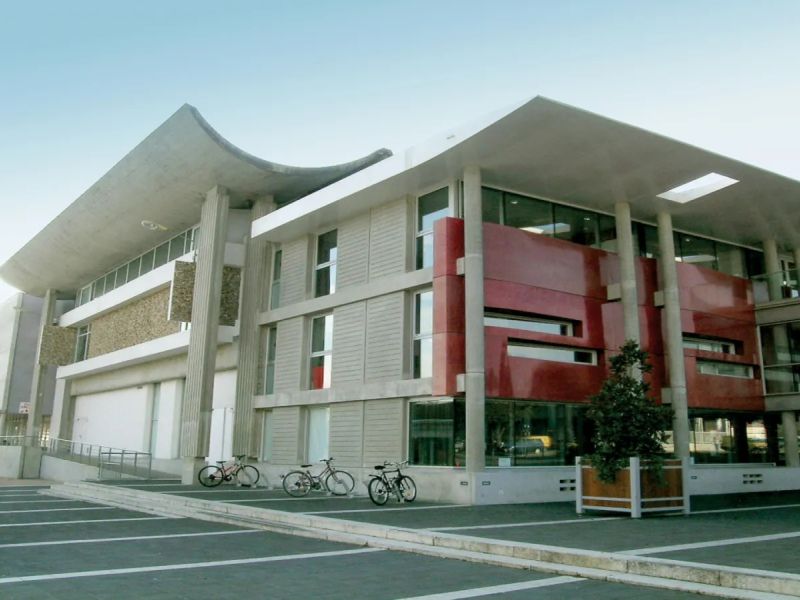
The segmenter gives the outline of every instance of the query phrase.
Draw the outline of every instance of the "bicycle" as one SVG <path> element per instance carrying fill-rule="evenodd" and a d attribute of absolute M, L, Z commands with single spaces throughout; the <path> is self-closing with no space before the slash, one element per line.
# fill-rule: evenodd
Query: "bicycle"
<path fill-rule="evenodd" d="M 335 459 L 331 458 L 319 460 L 326 465 L 322 472 L 317 475 L 312 474 L 309 469 L 314 465 L 308 464 L 301 465 L 301 470 L 294 470 L 283 476 L 283 488 L 291 497 L 300 497 L 305 496 L 312 490 L 326 490 L 334 495 L 341 496 L 349 494 L 355 486 L 355 481 L 351 474 L 345 471 L 336 469 L 331 463 Z"/>
<path fill-rule="evenodd" d="M 260 478 L 260 474 L 257 468 L 251 465 L 242 464 L 242 460 L 245 455 L 239 455 L 234 457 L 233 462 L 217 461 L 217 465 L 209 465 L 201 468 L 198 474 L 198 479 L 201 485 L 208 487 L 215 487 L 219 485 L 224 481 L 230 481 L 235 478 L 238 485 L 248 487 L 255 486 Z"/>
<path fill-rule="evenodd" d="M 377 505 L 385 505 L 390 495 L 394 494 L 399 502 L 413 502 L 417 494 L 417 489 L 414 480 L 409 476 L 402 474 L 401 468 L 408 465 L 408 460 L 400 462 L 385 461 L 383 465 L 378 465 L 374 467 L 378 474 L 370 474 L 371 478 L 367 486 L 370 499 Z"/>

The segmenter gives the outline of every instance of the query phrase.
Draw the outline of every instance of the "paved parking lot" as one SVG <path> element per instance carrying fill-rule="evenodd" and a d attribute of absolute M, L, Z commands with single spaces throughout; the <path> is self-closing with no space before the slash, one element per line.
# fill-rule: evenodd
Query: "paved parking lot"
<path fill-rule="evenodd" d="M 417 502 L 406 504 L 389 503 L 382 507 L 375 506 L 365 497 L 334 497 L 315 492 L 304 498 L 290 498 L 281 490 L 251 489 L 231 486 L 209 489 L 189 488 L 166 481 L 152 484 L 120 483 L 134 488 L 218 501 L 406 528 L 453 532 L 471 536 L 610 552 L 619 552 L 709 564 L 800 574 L 800 493 L 762 494 L 693 498 L 693 515 L 652 515 L 640 520 L 616 517 L 608 513 L 589 513 L 579 517 L 570 503 L 466 506 Z"/>
<path fill-rule="evenodd" d="M 230 526 L 185 518 L 170 518 L 40 495 L 36 486 L 0 486 L 0 597 L 5 599 L 196 598 L 308 598 L 410 598 L 432 600 L 480 597 L 510 599 L 533 598 L 672 599 L 697 597 L 693 594 L 581 579 L 344 544 Z M 367 508 L 375 518 L 401 512 L 369 507 L 369 501 L 361 498 L 339 499 L 317 496 L 306 499 L 283 499 L 280 492 L 234 488 L 214 490 L 192 490 L 189 494 L 236 502 L 256 501 L 297 510 L 318 509 L 322 511 Z M 456 508 L 417 504 L 398 507 L 405 516 L 438 514 L 449 519 L 459 512 Z M 559 507 L 526 507 L 528 514 L 557 515 Z M 167 492 L 168 485 L 149 488 Z"/>

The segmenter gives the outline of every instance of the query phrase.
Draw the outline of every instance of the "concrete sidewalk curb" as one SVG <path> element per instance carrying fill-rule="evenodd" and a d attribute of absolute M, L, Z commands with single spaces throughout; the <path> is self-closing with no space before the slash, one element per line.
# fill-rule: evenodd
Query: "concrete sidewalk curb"
<path fill-rule="evenodd" d="M 454 558 L 501 566 L 533 569 L 560 574 L 694 592 L 729 598 L 755 599 L 800 597 L 800 575 L 713 565 L 700 565 L 683 561 L 601 552 L 466 536 L 450 533 L 399 528 L 313 515 L 246 506 L 85 482 L 57 484 L 39 493 L 107 504 L 127 509 L 175 517 L 188 517 L 338 542 L 419 553 L 446 558 Z"/>

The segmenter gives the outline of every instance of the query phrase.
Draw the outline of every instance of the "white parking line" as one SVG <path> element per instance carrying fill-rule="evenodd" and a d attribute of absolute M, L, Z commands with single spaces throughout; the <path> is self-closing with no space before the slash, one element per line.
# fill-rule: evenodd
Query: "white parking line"
<path fill-rule="evenodd" d="M 101 576 L 166 571 L 207 568 L 275 562 L 294 560 L 303 560 L 384 551 L 378 548 L 358 548 L 360 549 L 285 555 L 218 561 L 163 565 L 144 567 L 72 572 L 40 575 L 0 578 L 0 584 L 18 583 L 25 582 Z"/>
<path fill-rule="evenodd" d="M 463 526 L 451 527 L 437 527 L 427 528 L 427 530 L 434 531 L 449 531 L 462 530 L 485 529 L 505 528 L 526 527 L 554 525 L 577 523 L 585 523 L 599 521 L 610 521 L 614 520 L 627 519 L 627 517 L 597 517 L 595 518 L 588 518 L 564 520 L 538 521 L 533 522 L 511 523 L 507 523 L 484 525 Z"/>
<path fill-rule="evenodd" d="M 22 527 L 45 526 L 55 525 L 74 524 L 97 523 L 132 521 L 167 520 L 176 520 L 183 519 L 186 517 L 129 517 L 125 518 L 99 519 L 74 520 L 47 522 L 38 522 L 18 523 L 0 524 L 0 527 Z"/>
<path fill-rule="evenodd" d="M 117 538 L 98 538 L 34 542 L 20 543 L 0 544 L 0 548 L 8 548 L 61 545 L 115 542 L 179 538 L 207 536 L 230 535 L 256 533 L 266 533 L 261 530 L 232 530 L 230 531 L 222 531 L 191 533 L 171 534 L 144 536 L 116 537 Z"/>
<path fill-rule="evenodd" d="M 461 590 L 457 591 L 420 596 L 406 597 L 401 600 L 454 600 L 499 594 L 552 586 L 581 581 L 585 581 L 583 579 L 569 576 L 558 576 L 549 578 L 530 581 Z"/>
<path fill-rule="evenodd" d="M 800 504 L 787 504 L 783 505 L 770 505 L 754 507 L 733 508 L 727 509 L 720 509 L 696 511 L 691 511 L 691 515 L 737 512 L 762 511 L 767 510 L 791 508 L 796 508 L 800 507 Z M 681 516 L 679 513 L 673 516 Z"/>
<path fill-rule="evenodd" d="M 307 512 L 303 513 L 308 515 L 323 514 L 352 513 L 378 512 L 401 511 L 424 510 L 432 510 L 450 508 L 464 507 L 467 505 L 438 505 L 436 506 L 419 506 L 400 508 L 385 508 L 338 510 Z"/>
<path fill-rule="evenodd" d="M 795 538 L 800 537 L 800 532 L 789 532 L 787 533 L 766 535 L 741 538 L 733 538 L 703 542 L 656 547 L 645 548 L 623 551 L 622 554 L 635 555 L 645 555 L 685 550 L 705 548 L 770 541 Z"/>
<path fill-rule="evenodd" d="M 10 514 L 31 513 L 54 512 L 80 511 L 97 510 L 113 510 L 118 508 L 116 507 L 99 506 L 97 507 L 65 508 L 42 509 L 20 510 L 16 510 L 0 511 L 0 515 Z M 117 509 L 120 510 L 127 510 L 125 509 Z"/>
<path fill-rule="evenodd" d="M 53 499 L 49 500 L 4 500 L 0 501 L 0 504 L 26 504 L 47 503 L 70 502 L 77 502 L 76 500 L 62 499 Z"/>

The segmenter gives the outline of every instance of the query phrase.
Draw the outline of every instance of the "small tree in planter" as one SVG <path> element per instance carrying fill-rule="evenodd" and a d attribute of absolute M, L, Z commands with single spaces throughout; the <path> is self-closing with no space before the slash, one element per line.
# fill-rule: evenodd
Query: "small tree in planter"
<path fill-rule="evenodd" d="M 647 359 L 647 354 L 633 340 L 628 340 L 610 360 L 611 374 L 605 381 L 599 393 L 590 398 L 591 402 L 587 417 L 594 422 L 595 432 L 593 437 L 594 451 L 589 457 L 590 465 L 578 465 L 578 478 L 582 481 L 578 491 L 578 511 L 583 513 L 583 508 L 630 511 L 634 516 L 640 516 L 643 502 L 651 502 L 650 509 L 678 510 L 684 506 L 674 498 L 683 494 L 678 476 L 678 490 L 669 489 L 664 474 L 666 454 L 662 447 L 667 438 L 666 430 L 671 428 L 673 410 L 669 406 L 656 404 L 649 394 L 650 386 L 644 377 L 653 370 Z M 617 481 L 619 472 L 630 469 L 630 477 L 623 481 Z M 644 477 L 639 477 L 638 464 L 643 463 Z M 649 495 L 665 500 L 651 499 Z M 669 465 L 670 469 L 681 467 Z"/>

